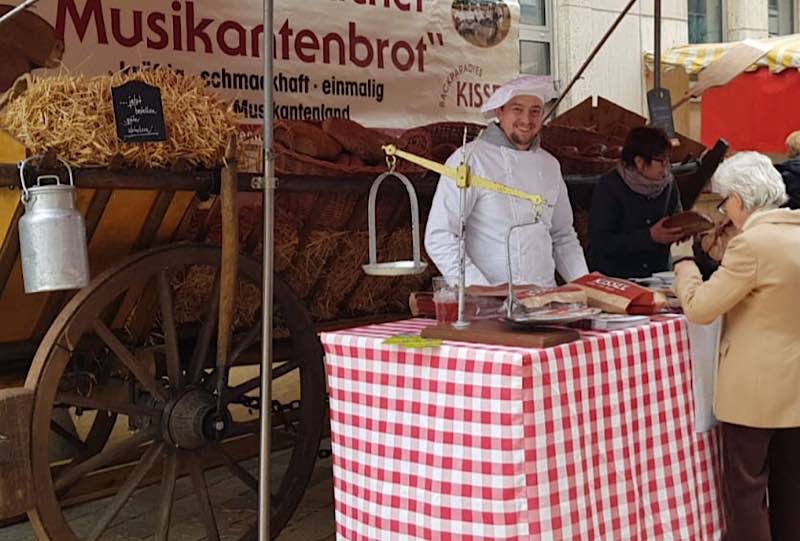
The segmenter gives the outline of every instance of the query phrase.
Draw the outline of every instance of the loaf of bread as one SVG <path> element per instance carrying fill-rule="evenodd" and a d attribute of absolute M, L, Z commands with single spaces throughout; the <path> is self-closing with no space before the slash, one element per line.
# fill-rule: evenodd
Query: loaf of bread
<path fill-rule="evenodd" d="M 342 151 L 342 147 L 338 142 L 319 127 L 307 122 L 287 120 L 274 123 L 274 137 L 276 141 L 296 152 L 320 159 L 330 161 L 336 160 Z"/>
<path fill-rule="evenodd" d="M 369 129 L 354 121 L 343 118 L 328 118 L 322 122 L 322 129 L 345 149 L 352 154 L 362 159 L 366 164 L 375 165 L 384 163 L 384 153 L 381 146 L 387 138 L 382 133 Z"/>
<path fill-rule="evenodd" d="M 691 236 L 708 230 L 713 227 L 713 222 L 707 217 L 694 211 L 683 211 L 675 214 L 664 221 L 664 226 L 670 228 L 681 228 L 685 236 Z"/>

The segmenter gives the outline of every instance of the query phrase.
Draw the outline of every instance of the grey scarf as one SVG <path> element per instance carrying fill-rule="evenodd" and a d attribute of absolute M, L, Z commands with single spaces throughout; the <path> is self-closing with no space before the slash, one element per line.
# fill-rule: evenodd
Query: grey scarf
<path fill-rule="evenodd" d="M 480 139 L 496 146 L 505 147 L 514 150 L 519 150 L 509 139 L 504 132 L 496 122 L 492 122 L 486 128 L 480 138 Z M 538 134 L 528 150 L 533 152 L 539 148 L 541 138 Z"/>
<path fill-rule="evenodd" d="M 673 175 L 670 171 L 662 180 L 652 180 L 645 177 L 634 167 L 627 167 L 621 162 L 617 167 L 617 172 L 625 183 L 632 191 L 649 199 L 654 199 L 660 196 L 663 191 L 673 181 Z"/>

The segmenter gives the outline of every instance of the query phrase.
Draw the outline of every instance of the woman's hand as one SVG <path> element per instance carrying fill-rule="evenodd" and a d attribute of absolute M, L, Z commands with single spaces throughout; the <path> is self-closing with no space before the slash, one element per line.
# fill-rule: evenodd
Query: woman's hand
<path fill-rule="evenodd" d="M 679 227 L 674 228 L 666 227 L 664 225 L 664 221 L 668 219 L 668 217 L 664 217 L 650 228 L 650 235 L 653 242 L 661 244 L 669 244 L 678 241 L 684 237 L 683 229 Z"/>
<path fill-rule="evenodd" d="M 697 267 L 694 261 L 689 259 L 685 259 L 676 263 L 673 268 L 676 278 L 683 273 L 688 271 L 692 267 Z"/>

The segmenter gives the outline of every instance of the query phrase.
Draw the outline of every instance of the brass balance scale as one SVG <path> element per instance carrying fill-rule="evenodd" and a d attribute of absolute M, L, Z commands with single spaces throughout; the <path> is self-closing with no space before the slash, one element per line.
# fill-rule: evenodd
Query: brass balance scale
<path fill-rule="evenodd" d="M 420 242 L 418 201 L 412 184 L 406 176 L 395 171 L 397 158 L 401 158 L 450 179 L 454 180 L 460 191 L 459 212 L 459 269 L 458 292 L 458 319 L 452 325 L 453 329 L 462 330 L 470 326 L 470 322 L 464 319 L 465 299 L 466 233 L 465 205 L 467 188 L 474 187 L 529 201 L 533 205 L 534 221 L 515 225 L 509 229 L 506 239 L 506 248 L 508 275 L 508 295 L 506 320 L 514 322 L 513 312 L 515 301 L 511 266 L 510 239 L 512 232 L 517 229 L 538 223 L 547 201 L 540 195 L 528 193 L 473 174 L 468 164 L 466 149 L 458 167 L 454 168 L 399 149 L 394 145 L 385 145 L 383 149 L 387 157 L 388 171 L 376 178 L 370 190 L 368 211 L 369 229 L 369 247 L 370 259 L 368 264 L 363 265 L 364 272 L 371 275 L 392 276 L 422 273 L 428 265 L 420 259 Z M 377 242 L 375 208 L 377 193 L 381 183 L 390 176 L 398 178 L 406 187 L 410 200 L 412 219 L 413 260 L 394 261 L 377 263 Z M 466 131 L 463 142 L 466 144 Z"/>

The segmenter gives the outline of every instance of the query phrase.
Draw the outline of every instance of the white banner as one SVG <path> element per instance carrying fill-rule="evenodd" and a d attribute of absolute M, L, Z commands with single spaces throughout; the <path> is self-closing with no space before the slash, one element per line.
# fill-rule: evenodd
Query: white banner
<path fill-rule="evenodd" d="M 330 116 L 346 116 L 369 126 L 400 129 L 437 121 L 479 121 L 479 108 L 497 85 L 519 74 L 518 22 L 520 9 L 517 0 L 274 0 L 274 103 L 266 112 L 274 118 L 320 120 Z M 57 36 L 65 41 L 64 64 L 71 73 L 100 74 L 164 64 L 200 76 L 232 102 L 248 123 L 259 124 L 265 112 L 262 104 L 263 69 L 260 54 L 263 35 L 261 0 L 200 1 L 173 0 L 40 0 L 34 11 L 55 27 Z"/>

